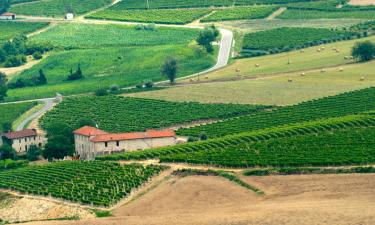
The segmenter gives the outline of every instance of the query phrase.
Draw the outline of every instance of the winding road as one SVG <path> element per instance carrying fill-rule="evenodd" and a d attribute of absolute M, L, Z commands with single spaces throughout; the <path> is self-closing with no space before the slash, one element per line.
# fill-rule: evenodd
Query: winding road
<path fill-rule="evenodd" d="M 53 99 L 45 99 L 41 100 L 45 105 L 39 110 L 36 112 L 32 114 L 26 118 L 17 126 L 16 131 L 20 131 L 24 129 L 26 129 L 27 125 L 33 120 L 40 117 L 41 116 L 46 112 L 51 109 L 52 109 L 53 105 Z"/>

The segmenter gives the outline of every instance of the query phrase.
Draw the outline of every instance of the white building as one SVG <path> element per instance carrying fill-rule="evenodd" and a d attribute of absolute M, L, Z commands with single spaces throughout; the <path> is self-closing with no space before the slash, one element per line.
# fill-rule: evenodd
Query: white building
<path fill-rule="evenodd" d="M 67 13 L 65 16 L 66 21 L 67 20 L 70 20 L 74 19 L 74 14 L 72 13 Z"/>
<path fill-rule="evenodd" d="M 176 133 L 172 130 L 164 130 L 160 131 L 154 130 L 149 130 L 145 132 L 126 133 L 118 134 L 111 134 L 93 127 L 86 126 L 74 131 L 75 141 L 75 148 L 78 155 L 81 159 L 91 160 L 96 158 L 96 156 L 129 151 L 133 151 L 159 147 L 172 145 L 176 144 Z"/>
<path fill-rule="evenodd" d="M 7 12 L 4 13 L 0 15 L 0 20 L 15 20 L 16 18 L 16 14 L 11 13 Z"/>
<path fill-rule="evenodd" d="M 18 153 L 26 153 L 29 148 L 31 145 L 35 145 L 39 147 L 43 147 L 46 142 L 46 140 L 43 135 L 38 134 L 36 130 L 34 129 L 24 129 L 26 130 L 11 132 L 0 134 L 0 145 L 2 145 L 4 141 L 9 143 L 16 151 Z"/>

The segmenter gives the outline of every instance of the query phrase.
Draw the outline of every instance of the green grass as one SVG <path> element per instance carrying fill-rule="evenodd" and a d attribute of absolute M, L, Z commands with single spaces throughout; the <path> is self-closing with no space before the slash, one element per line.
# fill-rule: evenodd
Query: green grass
<path fill-rule="evenodd" d="M 118 10 L 110 8 L 109 9 L 97 12 L 86 17 L 88 18 L 95 19 L 103 19 L 123 21 L 138 22 L 152 23 L 171 24 L 186 24 L 198 19 L 211 12 L 211 10 L 207 9 L 188 9 L 172 10 L 168 9 L 152 10 Z"/>
<path fill-rule="evenodd" d="M 31 42 L 44 43 L 50 43 L 55 46 L 69 49 L 74 48 L 87 48 L 108 47 L 115 46 L 119 48 L 129 46 L 147 46 L 160 45 L 183 44 L 188 43 L 197 36 L 199 31 L 196 29 L 172 28 L 159 27 L 154 30 L 136 30 L 134 26 L 116 25 L 100 25 L 73 23 L 63 23 L 52 28 L 47 31 L 35 36 L 30 39 Z"/>
<path fill-rule="evenodd" d="M 150 166 L 134 165 L 122 165 L 114 163 L 103 162 L 65 161 L 32 166 L 28 167 L 0 172 L 0 188 L 4 189 L 15 190 L 24 194 L 28 194 L 45 196 L 49 196 L 83 204 L 90 204 L 98 206 L 109 206 L 114 204 L 131 193 L 131 191 L 145 183 L 153 176 L 161 172 L 165 167 L 149 165 Z"/>
<path fill-rule="evenodd" d="M 6 123 L 12 123 L 20 116 L 35 105 L 36 104 L 31 102 L 27 102 L 25 103 L 21 103 L 5 104 L 1 104 L 0 107 L 0 133 L 2 132 L 6 132 L 3 129 L 3 125 Z"/>
<path fill-rule="evenodd" d="M 244 38 L 243 48 L 251 50 L 262 50 L 267 51 L 277 49 L 294 48 L 301 47 L 306 47 L 310 45 L 316 45 L 319 41 L 330 40 L 335 40 L 339 38 L 352 37 L 355 33 L 350 32 L 338 31 L 333 31 L 328 29 L 308 28 L 291 28 L 285 27 L 283 28 L 278 28 L 276 29 L 246 34 Z"/>
<path fill-rule="evenodd" d="M 22 77 L 27 80 L 37 76 L 39 70 L 43 69 L 48 81 L 48 85 L 15 89 L 9 90 L 8 94 L 7 101 L 26 99 L 31 99 L 54 96 L 56 92 L 68 95 L 84 93 L 96 91 L 100 87 L 109 87 L 115 84 L 123 87 L 132 86 L 143 82 L 147 80 L 154 81 L 167 80 L 160 74 L 160 67 L 166 58 L 170 56 L 174 56 L 178 59 L 179 67 L 178 77 L 196 73 L 212 66 L 216 61 L 215 55 L 210 55 L 199 50 L 194 46 L 187 47 L 186 45 L 166 45 L 164 46 L 125 47 L 119 48 L 118 47 L 93 49 L 62 51 L 53 53 L 47 58 L 43 59 L 41 63 L 13 77 L 10 82 L 14 82 L 18 77 Z M 74 81 L 66 81 L 70 68 L 76 69 L 78 63 L 80 63 L 85 79 Z"/>
<path fill-rule="evenodd" d="M 228 20 L 244 20 L 257 19 L 261 19 L 265 18 L 271 14 L 273 12 L 279 8 L 275 6 L 254 6 L 252 7 L 242 7 L 226 9 L 217 11 L 211 15 L 201 20 L 201 22 L 225 21 Z"/>
<path fill-rule="evenodd" d="M 367 11 L 337 11 L 330 12 L 330 11 L 308 10 L 299 10 L 289 9 L 277 17 L 279 19 L 335 19 L 339 18 L 354 19 L 375 19 L 375 11 L 371 10 Z"/>
<path fill-rule="evenodd" d="M 375 145 L 375 127 L 339 130 L 332 132 L 324 132 L 316 134 L 277 139 L 254 143 L 245 143 L 225 148 L 219 148 L 206 151 L 198 151 L 190 153 L 171 154 L 160 158 L 160 162 L 172 162 L 200 164 L 230 167 L 256 167 L 254 166 L 266 167 L 270 166 L 275 167 L 298 166 L 328 166 L 369 164 L 375 162 L 375 148 L 372 147 Z"/>
<path fill-rule="evenodd" d="M 88 12 L 105 6 L 110 4 L 112 0 L 53 0 L 47 0 L 43 1 L 31 2 L 26 4 L 20 5 L 15 5 L 10 8 L 10 11 L 14 13 L 24 15 L 41 16 L 56 17 L 60 17 L 64 16 L 67 10 L 67 6 L 71 6 L 75 14 L 78 15 L 83 14 Z"/>
<path fill-rule="evenodd" d="M 275 110 L 255 113 L 251 115 L 239 117 L 235 119 L 216 123 L 178 130 L 178 134 L 186 136 L 198 136 L 201 132 L 205 132 L 210 137 L 216 137 L 249 131 L 251 131 L 289 124 L 299 123 L 307 121 L 311 121 L 336 117 L 340 117 L 359 113 L 375 109 L 375 87 L 349 92 L 329 97 L 325 97 L 320 99 L 308 101 L 295 105 L 279 108 Z"/>
<path fill-rule="evenodd" d="M 114 96 L 97 97 L 93 96 L 83 97 L 68 98 L 61 103 L 45 115 L 41 120 L 42 126 L 48 130 L 49 126 L 59 121 L 65 123 L 74 128 L 77 127 L 81 118 L 86 118 L 91 120 L 98 124 L 101 129 L 111 132 L 123 132 L 142 131 L 153 128 L 164 128 L 174 125 L 187 123 L 200 120 L 229 118 L 241 115 L 253 113 L 266 108 L 262 106 L 222 104 L 179 103 L 154 100 L 139 99 Z M 116 123 L 112 122 L 116 119 Z"/>
<path fill-rule="evenodd" d="M 20 116 L 14 121 L 13 120 L 12 126 L 13 130 L 16 130 L 20 123 L 30 116 L 35 113 L 41 109 L 45 106 L 45 103 L 37 103 L 36 105 L 29 110 L 24 113 Z M 28 125 L 29 124 L 26 124 L 26 128 Z"/>
<path fill-rule="evenodd" d="M 44 27 L 48 25 L 50 23 L 38 22 L 10 22 L 2 21 L 4 22 L 0 22 L 0 31 L 1 29 L 0 36 L 0 44 L 17 36 L 22 35 L 35 31 Z"/>

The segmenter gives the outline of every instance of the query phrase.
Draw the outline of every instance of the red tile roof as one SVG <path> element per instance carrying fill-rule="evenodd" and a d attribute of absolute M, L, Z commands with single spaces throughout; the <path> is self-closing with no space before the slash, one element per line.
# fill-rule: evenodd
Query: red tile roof
<path fill-rule="evenodd" d="M 75 134 L 86 136 L 94 136 L 108 134 L 108 133 L 97 128 L 89 126 L 85 126 L 83 127 L 78 129 L 73 132 Z"/>
<path fill-rule="evenodd" d="M 3 16 L 11 16 L 15 15 L 15 14 L 7 12 L 4 13 L 0 15 Z"/>
<path fill-rule="evenodd" d="M 33 136 L 37 136 L 37 133 L 35 129 L 24 129 L 26 130 L 11 132 L 5 133 L 4 136 L 9 139 L 15 139 L 29 137 Z"/>
<path fill-rule="evenodd" d="M 131 133 L 115 134 L 108 134 L 98 135 L 92 138 L 91 139 L 92 142 L 100 142 L 115 141 L 130 140 L 139 139 L 154 138 L 173 137 L 177 136 L 173 130 L 165 130 L 161 131 L 153 130 L 148 130 L 150 131 L 142 132 Z"/>

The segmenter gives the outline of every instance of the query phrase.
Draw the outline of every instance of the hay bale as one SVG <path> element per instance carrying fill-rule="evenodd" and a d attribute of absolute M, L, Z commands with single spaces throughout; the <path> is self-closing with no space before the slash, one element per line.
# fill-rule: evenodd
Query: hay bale
<path fill-rule="evenodd" d="M 206 76 L 205 79 L 208 79 L 210 77 Z"/>
<path fill-rule="evenodd" d="M 194 82 L 194 80 L 192 79 L 190 79 L 190 82 Z"/>
<path fill-rule="evenodd" d="M 325 73 L 326 72 L 325 69 L 321 69 L 321 73 Z"/>
<path fill-rule="evenodd" d="M 349 56 L 345 56 L 344 59 L 347 60 L 349 59 Z"/>
<path fill-rule="evenodd" d="M 307 74 L 304 72 L 299 75 L 304 76 Z"/>
<path fill-rule="evenodd" d="M 361 81 L 365 81 L 365 77 L 361 77 L 360 80 Z"/>
<path fill-rule="evenodd" d="M 323 47 L 321 47 L 322 50 L 326 50 L 325 49 L 324 45 Z"/>
<path fill-rule="evenodd" d="M 321 49 L 317 49 L 317 52 L 321 52 Z"/>
<path fill-rule="evenodd" d="M 294 81 L 290 78 L 289 77 L 288 82 L 292 82 Z"/>
<path fill-rule="evenodd" d="M 255 67 L 260 67 L 260 64 L 256 63 L 258 64 L 255 64 Z"/>
<path fill-rule="evenodd" d="M 339 68 L 339 71 L 342 72 L 345 70 L 343 68 Z"/>
<path fill-rule="evenodd" d="M 237 73 L 241 71 L 240 70 L 238 67 L 236 70 Z"/>
<path fill-rule="evenodd" d="M 300 50 L 300 53 L 304 53 L 304 50 Z"/>

